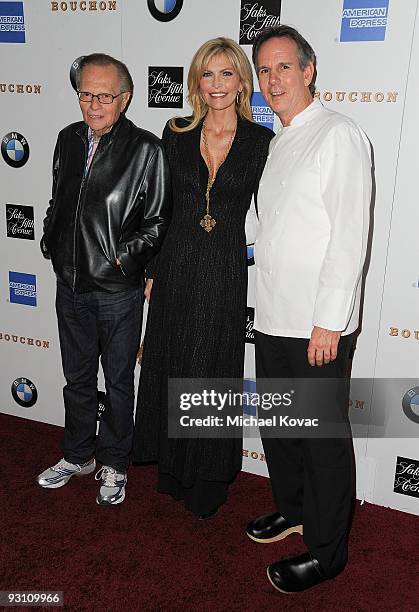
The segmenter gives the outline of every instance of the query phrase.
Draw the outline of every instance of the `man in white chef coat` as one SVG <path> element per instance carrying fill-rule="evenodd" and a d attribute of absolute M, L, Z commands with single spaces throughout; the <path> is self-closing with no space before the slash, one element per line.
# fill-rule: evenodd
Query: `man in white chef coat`
<path fill-rule="evenodd" d="M 255 322 L 256 372 L 258 379 L 329 379 L 338 383 L 338 401 L 333 394 L 332 405 L 347 424 L 349 361 L 355 333 L 359 325 L 359 310 L 363 268 L 367 244 L 372 184 L 370 149 L 366 136 L 350 118 L 324 108 L 318 99 L 314 99 L 317 57 L 308 42 L 293 28 L 283 25 L 265 30 L 254 41 L 253 58 L 261 90 L 267 102 L 280 119 L 281 127 L 272 142 L 265 169 L 260 182 L 258 197 L 259 227 L 255 242 L 256 292 Z M 308 551 L 299 556 L 281 560 L 268 566 L 268 577 L 275 588 L 286 593 L 302 591 L 337 575 L 346 566 L 348 537 L 354 498 L 354 469 L 352 440 L 350 436 L 316 438 L 307 436 L 302 438 L 268 437 L 261 431 L 277 512 L 254 519 L 248 526 L 247 533 L 253 540 L 266 543 L 278 541 L 292 533 L 302 533 Z"/>

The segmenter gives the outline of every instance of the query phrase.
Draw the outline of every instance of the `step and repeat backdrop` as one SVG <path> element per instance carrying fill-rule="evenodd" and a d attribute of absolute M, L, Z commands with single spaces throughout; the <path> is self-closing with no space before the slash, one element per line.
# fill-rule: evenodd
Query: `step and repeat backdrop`
<path fill-rule="evenodd" d="M 354 357 L 350 412 L 356 438 L 357 494 L 360 499 L 419 514 L 419 242 L 417 238 L 419 211 L 416 200 L 419 82 L 419 43 L 418 0 L 258 0 L 42 0 L 0 1 L 0 126 L 1 244 L 0 277 L 0 407 L 4 413 L 63 426 L 62 373 L 54 306 L 55 280 L 50 264 L 39 251 L 43 217 L 50 197 L 52 154 L 58 130 L 81 117 L 71 80 L 80 57 L 99 50 L 126 61 L 136 86 L 128 116 L 137 124 L 160 135 L 168 117 L 188 114 L 186 77 L 192 54 L 205 40 L 221 35 L 237 40 L 250 58 L 253 39 L 263 27 L 280 23 L 292 24 L 310 41 L 318 56 L 317 96 L 325 106 L 352 117 L 366 132 L 373 146 L 376 183 L 375 197 L 371 212 L 373 228 L 365 284 L 362 330 Z M 244 388 L 254 390 L 254 350 L 252 329 L 254 312 L 252 228 L 249 222 L 249 285 Z M 244 470 L 267 476 L 261 440 L 245 436 L 243 447 Z M 276 131 L 277 121 L 259 94 L 256 79 L 253 100 L 254 119 Z M 98 413 L 103 408 L 99 392 Z M 100 377 L 99 390 L 105 389 Z"/>

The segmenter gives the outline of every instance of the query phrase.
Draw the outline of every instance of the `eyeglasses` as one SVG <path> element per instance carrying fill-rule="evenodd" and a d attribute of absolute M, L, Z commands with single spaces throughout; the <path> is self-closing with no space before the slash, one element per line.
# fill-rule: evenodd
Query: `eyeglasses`
<path fill-rule="evenodd" d="M 78 97 L 81 102 L 92 102 L 93 98 L 97 98 L 98 102 L 101 104 L 109 104 L 113 103 L 114 99 L 127 92 L 122 92 L 118 95 L 114 95 L 107 93 L 92 94 L 91 92 L 78 91 L 77 93 Z"/>

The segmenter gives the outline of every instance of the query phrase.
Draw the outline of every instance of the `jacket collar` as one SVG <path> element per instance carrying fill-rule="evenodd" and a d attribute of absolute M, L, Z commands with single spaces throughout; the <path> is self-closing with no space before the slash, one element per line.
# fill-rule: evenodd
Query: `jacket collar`
<path fill-rule="evenodd" d="M 119 132 L 124 130 L 128 123 L 124 113 L 121 114 L 117 122 L 113 125 L 111 130 L 100 138 L 101 146 L 102 147 L 111 142 L 112 142 Z M 86 143 L 88 139 L 88 125 L 83 122 L 80 128 L 77 129 L 76 132 Z"/>

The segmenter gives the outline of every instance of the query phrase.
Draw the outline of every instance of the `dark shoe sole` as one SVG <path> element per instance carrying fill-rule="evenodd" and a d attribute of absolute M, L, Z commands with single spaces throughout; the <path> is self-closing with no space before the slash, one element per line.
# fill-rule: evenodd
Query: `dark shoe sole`
<path fill-rule="evenodd" d="M 288 529 L 283 531 L 278 535 L 271 538 L 257 538 L 253 536 L 246 531 L 249 538 L 256 542 L 261 543 L 271 543 L 283 540 L 289 535 L 293 533 L 297 533 L 303 536 L 303 528 L 302 524 L 297 526 L 293 526 Z"/>

